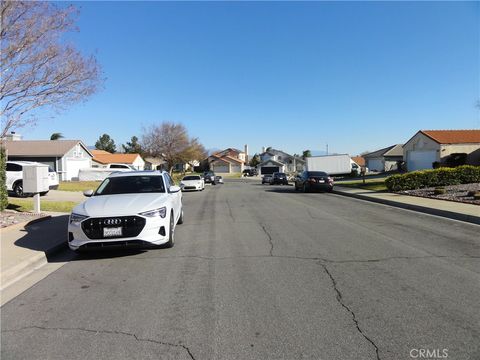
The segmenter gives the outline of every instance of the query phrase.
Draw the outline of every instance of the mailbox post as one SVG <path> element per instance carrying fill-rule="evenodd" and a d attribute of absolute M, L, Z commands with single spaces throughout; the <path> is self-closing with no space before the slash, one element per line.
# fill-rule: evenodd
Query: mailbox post
<path fill-rule="evenodd" d="M 24 193 L 34 193 L 34 213 L 40 213 L 40 193 L 48 191 L 49 190 L 48 165 L 30 165 L 26 166 L 23 166 L 23 189 Z"/>

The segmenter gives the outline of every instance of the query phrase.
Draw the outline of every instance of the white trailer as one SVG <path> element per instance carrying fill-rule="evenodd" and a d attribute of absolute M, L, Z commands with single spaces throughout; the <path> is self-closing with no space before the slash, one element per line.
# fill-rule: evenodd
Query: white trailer
<path fill-rule="evenodd" d="M 347 154 L 335 154 L 337 155 L 314 156 L 306 158 L 305 171 L 321 171 L 325 172 L 330 175 L 350 174 L 352 170 L 352 162 L 350 156 Z"/>

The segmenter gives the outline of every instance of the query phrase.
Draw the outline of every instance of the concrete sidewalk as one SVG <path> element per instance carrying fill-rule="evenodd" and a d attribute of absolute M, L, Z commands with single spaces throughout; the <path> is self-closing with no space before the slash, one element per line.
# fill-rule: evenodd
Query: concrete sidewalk
<path fill-rule="evenodd" d="M 52 216 L 44 220 L 29 224 L 28 222 L 10 227 L 1 228 L 1 263 L 0 270 L 1 288 L 2 292 L 6 288 L 22 278 L 26 276 L 36 269 L 46 264 L 48 260 L 48 256 L 66 247 L 68 214 L 60 213 L 50 213 Z"/>
<path fill-rule="evenodd" d="M 379 192 L 356 188 L 344 187 L 335 184 L 333 193 L 379 203 L 416 211 L 449 218 L 476 224 L 480 224 L 480 206 L 471 204 L 455 202 L 451 201 L 434 199 L 384 192 Z"/>

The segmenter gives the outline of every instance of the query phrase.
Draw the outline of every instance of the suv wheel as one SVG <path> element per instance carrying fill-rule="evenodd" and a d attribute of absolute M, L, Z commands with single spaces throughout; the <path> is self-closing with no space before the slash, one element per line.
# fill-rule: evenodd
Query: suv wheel
<path fill-rule="evenodd" d="M 174 217 L 173 210 L 170 215 L 169 230 L 169 239 L 167 243 L 165 243 L 165 247 L 168 248 L 172 248 L 174 245 Z"/>

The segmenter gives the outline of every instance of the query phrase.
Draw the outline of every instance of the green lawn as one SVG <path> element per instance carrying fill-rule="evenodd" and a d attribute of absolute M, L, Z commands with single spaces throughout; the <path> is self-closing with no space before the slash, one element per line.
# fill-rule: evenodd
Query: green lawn
<path fill-rule="evenodd" d="M 64 212 L 71 212 L 74 207 L 79 203 L 77 202 L 65 201 L 59 202 L 61 201 L 41 201 L 40 205 L 41 211 Z M 33 211 L 33 199 L 10 199 L 7 208 L 8 209 L 14 210 L 22 212 L 26 212 Z"/>
<path fill-rule="evenodd" d="M 369 178 L 365 179 L 365 185 L 362 180 L 342 181 L 336 182 L 336 185 L 341 186 L 349 187 L 358 188 L 375 191 L 388 191 L 386 186 L 384 182 L 386 178 L 380 178 L 368 179 Z"/>
<path fill-rule="evenodd" d="M 91 190 L 96 190 L 99 185 L 100 185 L 101 181 L 73 181 L 69 182 L 63 181 L 64 182 L 60 182 L 58 190 L 67 191 L 77 191 L 84 192 L 82 191 L 93 189 Z"/>

